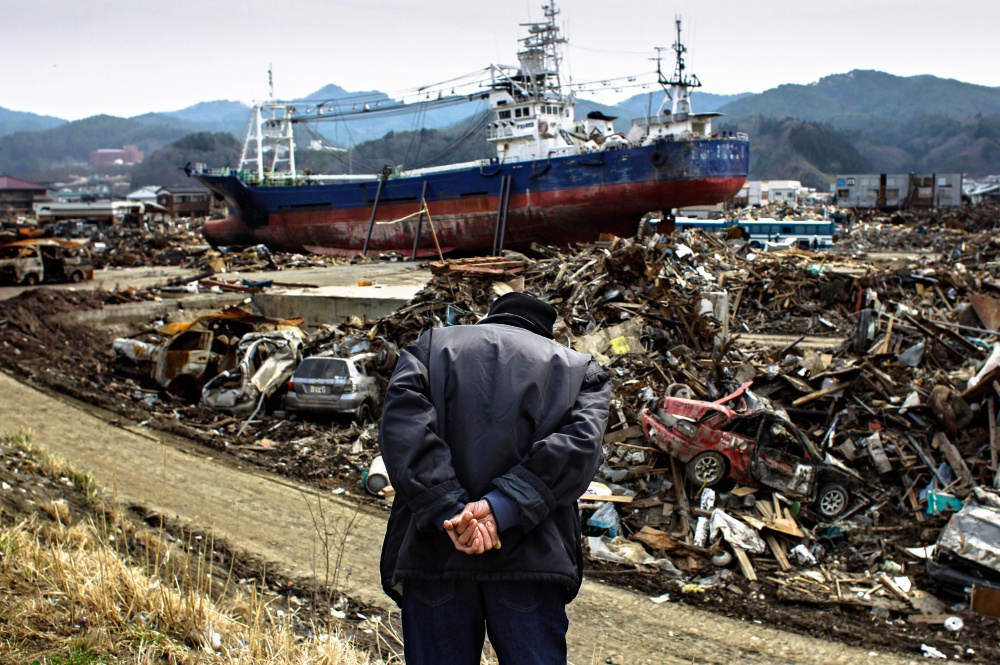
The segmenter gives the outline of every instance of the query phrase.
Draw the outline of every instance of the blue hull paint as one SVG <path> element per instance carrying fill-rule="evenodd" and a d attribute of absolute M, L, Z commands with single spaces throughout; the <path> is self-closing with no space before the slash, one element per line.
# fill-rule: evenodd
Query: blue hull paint
<path fill-rule="evenodd" d="M 511 176 L 506 247 L 523 247 L 534 241 L 559 243 L 593 241 L 601 233 L 632 235 L 641 216 L 649 211 L 720 202 L 735 195 L 746 179 L 749 157 L 748 143 L 745 139 L 725 138 L 684 141 L 665 141 L 647 146 L 523 162 L 485 163 L 481 166 L 415 175 L 394 176 L 385 180 L 375 213 L 376 222 L 396 220 L 418 211 L 423 191 L 442 247 L 474 251 L 490 250 L 494 236 L 502 176 Z M 248 186 L 234 175 L 222 176 L 195 173 L 195 177 L 227 201 L 232 217 L 206 224 L 204 234 L 215 245 L 265 243 L 278 250 L 356 252 L 363 247 L 379 186 L 378 182 L 275 186 Z M 371 250 L 410 251 L 416 231 L 416 218 L 373 228 Z M 424 220 L 420 246 L 426 250 L 430 245 L 428 223 Z"/>

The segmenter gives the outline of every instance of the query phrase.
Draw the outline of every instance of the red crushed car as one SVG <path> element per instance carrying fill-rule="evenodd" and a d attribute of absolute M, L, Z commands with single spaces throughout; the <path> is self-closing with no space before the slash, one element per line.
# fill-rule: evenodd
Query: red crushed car
<path fill-rule="evenodd" d="M 828 454 L 823 454 L 790 420 L 785 411 L 751 392 L 747 383 L 731 394 L 713 403 L 677 397 L 667 397 L 657 402 L 654 408 L 643 410 L 640 419 L 646 440 L 686 465 L 686 475 L 692 483 L 701 486 L 713 486 L 726 478 L 746 486 L 761 486 L 803 499 L 824 518 L 833 519 L 843 514 L 853 502 L 862 479 L 859 475 Z"/>

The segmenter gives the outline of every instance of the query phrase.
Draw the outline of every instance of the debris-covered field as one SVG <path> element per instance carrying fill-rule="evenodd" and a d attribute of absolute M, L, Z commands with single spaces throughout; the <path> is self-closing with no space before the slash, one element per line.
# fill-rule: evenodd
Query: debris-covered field
<path fill-rule="evenodd" d="M 988 663 L 1000 657 L 1000 580 L 997 405 L 1000 400 L 1000 240 L 995 235 L 1000 209 L 976 208 L 940 217 L 935 211 L 898 213 L 893 219 L 860 219 L 831 252 L 754 252 L 742 242 L 693 233 L 609 241 L 579 248 L 535 247 L 529 256 L 451 260 L 432 264 L 434 279 L 410 304 L 378 322 L 345 321 L 314 332 L 303 344 L 302 354 L 364 355 L 375 380 L 384 387 L 396 353 L 431 326 L 475 323 L 498 293 L 523 288 L 551 302 L 560 313 L 556 339 L 599 358 L 614 379 L 613 405 L 605 439 L 606 461 L 583 503 L 593 576 L 633 586 L 645 593 L 858 644 L 916 652 Z M 60 323 L 56 313 L 117 304 L 122 295 L 39 289 L 0 304 L 0 365 L 20 377 L 75 395 L 150 426 L 172 431 L 330 489 L 359 486 L 376 452 L 377 424 L 347 414 L 315 420 L 283 410 L 279 392 L 260 396 L 256 413 L 238 416 L 198 407 L 196 393 L 159 384 L 111 350 L 116 333 Z M 215 348 L 217 370 L 234 365 L 235 344 Z M 918 251 L 919 258 L 876 262 L 869 254 Z"/>

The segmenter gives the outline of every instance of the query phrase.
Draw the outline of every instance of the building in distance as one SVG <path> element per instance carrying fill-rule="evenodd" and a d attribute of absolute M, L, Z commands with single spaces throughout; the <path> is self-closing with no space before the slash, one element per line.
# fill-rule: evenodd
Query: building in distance
<path fill-rule="evenodd" d="M 135 145 L 128 144 L 119 149 L 113 149 L 103 148 L 95 150 L 90 153 L 90 162 L 91 166 L 113 165 L 134 165 L 142 162 L 144 156 L 142 151 Z"/>

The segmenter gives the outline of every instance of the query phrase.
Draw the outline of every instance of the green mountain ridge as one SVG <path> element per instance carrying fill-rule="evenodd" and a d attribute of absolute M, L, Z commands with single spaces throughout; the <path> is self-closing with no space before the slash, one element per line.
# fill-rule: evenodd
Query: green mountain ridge
<path fill-rule="evenodd" d="M 693 90 L 692 101 L 695 112 L 720 111 L 725 116 L 715 122 L 718 130 L 747 132 L 751 138 L 751 179 L 797 179 L 820 188 L 828 187 L 838 172 L 932 172 L 961 171 L 973 176 L 1000 173 L 1000 89 L 929 76 L 900 77 L 875 71 L 857 70 L 825 77 L 810 85 L 785 85 L 757 94 L 719 95 Z M 134 143 L 150 158 L 156 151 L 190 133 L 229 134 L 241 139 L 248 125 L 249 107 L 239 102 L 218 99 L 170 112 L 145 114 L 131 118 L 100 116 L 73 122 L 0 108 L 0 173 L 15 175 L 43 174 L 51 166 L 86 163 L 90 150 Z M 440 108 L 424 113 L 421 132 L 412 116 L 396 115 L 375 116 L 348 123 L 309 123 L 311 136 L 339 146 L 356 146 L 355 155 L 364 161 L 411 164 L 439 158 L 438 164 L 457 160 L 457 154 L 483 156 L 490 154 L 488 144 L 479 136 L 466 140 L 466 147 L 451 155 L 443 147 L 449 141 L 465 135 L 485 110 L 482 102 L 475 113 L 466 106 Z M 663 93 L 635 95 L 613 106 L 578 99 L 577 118 L 595 110 L 619 118 L 615 126 L 626 132 L 630 121 L 659 108 Z M 329 100 L 332 107 L 378 98 L 389 104 L 397 103 L 378 91 L 350 92 L 332 83 L 305 97 L 311 101 Z M 299 164 L 328 165 L 329 157 L 317 152 Z M 39 127 L 4 134 L 4 127 Z M 310 135 L 302 134 L 299 147 L 307 149 Z M 233 157 L 213 166 L 236 166 Z"/>

